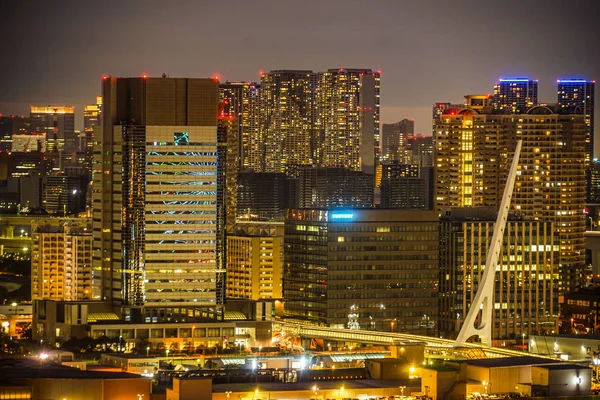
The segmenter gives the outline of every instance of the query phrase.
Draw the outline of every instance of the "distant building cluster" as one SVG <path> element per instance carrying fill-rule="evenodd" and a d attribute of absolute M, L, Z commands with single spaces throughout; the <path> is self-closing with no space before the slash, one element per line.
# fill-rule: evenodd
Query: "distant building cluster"
<path fill-rule="evenodd" d="M 276 318 L 331 327 L 413 333 L 454 338 L 460 330 L 481 279 L 498 210 L 517 141 L 523 144 L 494 289 L 494 340 L 516 339 L 525 335 L 559 333 L 565 296 L 583 286 L 591 271 L 586 260 L 585 232 L 597 226 L 600 167 L 593 160 L 595 82 L 581 79 L 558 80 L 557 103 L 540 103 L 537 81 L 527 78 L 499 79 L 490 95 L 466 95 L 463 103 L 433 103 L 431 136 L 415 132 L 412 119 L 380 125 L 380 73 L 372 70 L 338 68 L 319 73 L 308 70 L 277 70 L 261 73 L 260 82 L 220 82 L 216 79 L 168 78 L 103 78 L 101 97 L 84 109 L 84 132 L 74 130 L 74 107 L 32 106 L 29 118 L 0 116 L 0 212 L 62 217 L 87 211 L 88 217 L 79 220 L 39 220 L 31 226 L 32 296 L 34 301 L 70 302 L 86 301 L 97 310 L 90 323 L 102 323 L 102 318 L 135 325 L 142 332 L 147 324 L 164 324 L 164 336 L 170 324 L 254 318 L 263 322 Z M 33 336 L 46 341 L 56 340 L 56 320 L 40 314 Z"/>

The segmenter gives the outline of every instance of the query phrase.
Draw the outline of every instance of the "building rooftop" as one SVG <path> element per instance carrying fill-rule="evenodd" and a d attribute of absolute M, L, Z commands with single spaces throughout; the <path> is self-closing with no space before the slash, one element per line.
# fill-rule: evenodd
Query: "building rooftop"
<path fill-rule="evenodd" d="M 453 372 L 460 371 L 460 367 L 451 365 L 443 364 L 440 364 L 436 365 L 429 365 L 421 367 L 424 369 L 434 370 L 440 372 Z"/>
<path fill-rule="evenodd" d="M 0 386 L 2 386 L 2 382 L 11 382 L 16 379 L 145 379 L 138 375 L 122 372 L 88 371 L 83 371 L 76 368 L 69 367 L 47 361 L 43 362 L 37 359 L 29 358 L 8 358 L 4 359 L 0 359 Z"/>
<path fill-rule="evenodd" d="M 470 360 L 464 361 L 469 365 L 479 366 L 484 367 L 492 368 L 493 367 L 506 367 L 517 366 L 534 365 L 555 364 L 561 362 L 558 360 L 554 360 L 545 358 L 541 358 L 532 356 L 518 356 L 516 357 L 510 357 L 496 358 L 482 359 Z"/>
<path fill-rule="evenodd" d="M 279 391 L 292 391 L 311 390 L 315 384 L 320 390 L 329 389 L 336 389 L 343 385 L 346 389 L 391 388 L 399 388 L 400 386 L 413 387 L 420 387 L 420 379 L 404 380 L 401 379 L 397 380 L 353 380 L 343 381 L 339 380 L 327 381 L 313 381 L 290 383 L 259 383 L 260 392 Z M 213 385 L 213 392 L 224 392 L 228 391 L 239 392 L 250 392 L 255 390 L 258 385 L 254 382 L 250 383 L 219 384 Z"/>
<path fill-rule="evenodd" d="M 550 370 L 572 370 L 589 369 L 589 367 L 576 364 L 575 364 L 559 363 L 561 364 L 556 364 L 539 366 L 539 367 Z"/>

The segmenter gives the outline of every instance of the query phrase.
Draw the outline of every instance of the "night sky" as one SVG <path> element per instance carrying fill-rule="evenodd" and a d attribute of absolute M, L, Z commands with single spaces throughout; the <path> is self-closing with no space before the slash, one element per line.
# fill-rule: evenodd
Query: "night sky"
<path fill-rule="evenodd" d="M 556 102 L 556 79 L 560 77 L 581 77 L 600 80 L 600 1 L 506 1 L 425 1 L 353 1 L 271 1 L 131 0 L 73 1 L 61 0 L 45 1 L 5 0 L 0 3 L 0 39 L 2 43 L 2 61 L 0 65 L 0 114 L 28 114 L 29 104 L 75 104 L 80 115 L 76 124 L 81 127 L 81 107 L 99 96 L 101 75 L 123 76 L 158 75 L 164 72 L 173 77 L 206 77 L 218 74 L 222 80 L 259 80 L 259 71 L 274 69 L 311 69 L 316 71 L 340 67 L 382 69 L 382 122 L 394 122 L 406 116 L 416 120 L 416 130 L 431 134 L 431 104 L 438 101 L 462 102 L 464 94 L 489 93 L 500 76 L 528 76 L 540 80 L 540 101 Z"/>

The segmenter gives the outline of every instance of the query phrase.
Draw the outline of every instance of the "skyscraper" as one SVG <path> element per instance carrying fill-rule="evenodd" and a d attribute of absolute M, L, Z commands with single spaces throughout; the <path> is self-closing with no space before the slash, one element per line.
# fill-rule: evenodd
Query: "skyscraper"
<path fill-rule="evenodd" d="M 261 75 L 260 107 L 260 136 L 264 143 L 264 172 L 281 172 L 293 174 L 299 166 L 311 165 L 315 162 L 313 154 L 314 150 L 313 130 L 314 106 L 313 86 L 316 78 L 314 72 L 307 70 L 275 70 Z"/>
<path fill-rule="evenodd" d="M 332 69 L 318 74 L 318 85 L 315 93 L 316 111 L 315 125 L 317 130 L 316 137 L 317 150 L 314 157 L 319 165 L 327 167 L 341 167 L 374 175 L 380 159 L 380 73 L 367 69 L 341 69 Z"/>
<path fill-rule="evenodd" d="M 563 108 L 570 109 L 572 113 L 583 114 L 584 116 L 587 130 L 586 133 L 586 162 L 590 162 L 594 157 L 594 117 L 595 95 L 595 81 L 583 79 L 557 79 L 558 93 L 558 102 Z"/>
<path fill-rule="evenodd" d="M 226 108 L 229 115 L 234 116 L 237 122 L 237 131 L 239 155 L 238 168 L 240 170 L 248 168 L 258 172 L 263 170 L 263 148 L 264 144 L 260 134 L 260 85 L 256 83 L 242 82 L 226 82 L 219 85 L 220 100 L 226 102 Z"/>
<path fill-rule="evenodd" d="M 585 262 L 584 236 L 585 228 L 585 217 L 582 211 L 585 205 L 585 187 L 584 158 L 586 126 L 583 116 L 570 113 L 556 104 L 534 107 L 521 114 L 508 114 L 502 111 L 463 109 L 449 109 L 439 116 L 436 127 L 435 184 L 437 208 L 486 206 L 498 207 L 505 182 L 504 171 L 508 170 L 516 140 L 522 139 L 523 143 L 512 203 L 513 210 L 525 219 L 553 222 L 560 238 L 560 294 L 577 287 Z"/>
<path fill-rule="evenodd" d="M 494 105 L 495 109 L 510 113 L 524 113 L 531 107 L 538 104 L 538 81 L 527 78 L 502 78 L 494 85 Z"/>
<path fill-rule="evenodd" d="M 219 265 L 217 251 L 222 245 L 225 217 L 218 214 L 226 208 L 224 177 L 220 170 L 226 166 L 227 149 L 219 151 L 218 142 L 228 140 L 223 135 L 224 124 L 218 118 L 218 81 L 212 79 L 144 78 L 107 78 L 103 80 L 103 100 L 102 129 L 96 140 L 97 144 L 94 151 L 94 229 L 93 262 L 95 290 L 94 298 L 109 300 L 116 306 L 122 306 L 124 320 L 151 321 L 183 321 L 204 318 L 222 318 L 222 309 L 216 306 L 224 300 L 224 267 Z"/>
<path fill-rule="evenodd" d="M 97 96 L 96 100 L 96 104 L 86 105 L 84 108 L 84 132 L 83 134 L 85 138 L 85 166 L 90 172 L 92 168 L 94 143 L 94 131 L 98 132 L 101 128 L 102 98 L 101 96 Z"/>
<path fill-rule="evenodd" d="M 405 147 L 408 138 L 414 136 L 414 120 L 405 119 L 392 124 L 383 124 L 382 129 L 382 162 L 399 161 L 402 163 L 410 163 L 406 157 Z"/>
<path fill-rule="evenodd" d="M 52 154 L 58 154 L 60 152 L 72 152 L 76 150 L 77 137 L 75 133 L 74 116 L 74 107 L 66 106 L 30 106 L 30 132 L 40 134 L 46 133 L 46 151 Z"/>

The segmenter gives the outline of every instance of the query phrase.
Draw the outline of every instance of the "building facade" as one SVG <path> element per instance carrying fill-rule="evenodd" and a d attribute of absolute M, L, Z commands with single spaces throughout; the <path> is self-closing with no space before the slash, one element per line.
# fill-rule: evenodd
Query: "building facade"
<path fill-rule="evenodd" d="M 372 208 L 374 203 L 373 192 L 374 180 L 373 175 L 358 171 L 337 167 L 305 167 L 300 170 L 297 189 L 298 197 L 298 208 L 337 208 L 341 207 L 360 208 Z"/>
<path fill-rule="evenodd" d="M 287 211 L 284 235 L 285 250 L 284 255 L 283 292 L 285 300 L 284 313 L 286 318 L 330 326 L 426 334 L 435 332 L 437 317 L 438 267 L 438 233 L 439 223 L 437 211 L 420 211 L 345 209 L 336 210 L 296 209 Z"/>
<path fill-rule="evenodd" d="M 586 162 L 591 162 L 594 158 L 594 132 L 595 96 L 595 81 L 583 79 L 557 79 L 558 97 L 558 102 L 562 108 L 566 108 L 572 112 L 584 115 L 586 127 Z"/>
<path fill-rule="evenodd" d="M 293 175 L 296 168 L 306 165 L 312 165 L 315 161 L 313 155 L 315 146 L 313 137 L 314 100 L 312 87 L 316 79 L 316 75 L 310 70 L 275 70 L 261 75 L 260 107 L 260 137 L 264 145 L 263 149 L 264 161 L 264 172 L 281 172 Z"/>
<path fill-rule="evenodd" d="M 227 298 L 238 298 L 255 300 L 268 299 L 282 299 L 283 232 L 283 222 L 256 222 L 238 222 L 229 233 L 227 239 L 227 279 L 226 292 Z"/>
<path fill-rule="evenodd" d="M 382 163 L 399 161 L 398 162 L 404 163 L 411 162 L 406 159 L 405 149 L 408 138 L 414 136 L 414 120 L 405 119 L 392 124 L 382 124 L 382 154 L 381 161 Z"/>
<path fill-rule="evenodd" d="M 46 150 L 51 153 L 70 152 L 76 151 L 76 139 L 74 119 L 74 107 L 70 106 L 30 106 L 30 133 L 46 134 Z"/>
<path fill-rule="evenodd" d="M 91 299 L 92 293 L 92 227 L 90 223 L 84 220 L 80 222 L 54 222 L 49 220 L 38 222 L 32 225 L 31 276 L 32 300 L 43 300 L 70 301 Z"/>
<path fill-rule="evenodd" d="M 560 279 L 559 270 L 560 247 L 554 224 L 540 221 L 508 220 L 503 244 L 497 268 L 494 292 L 494 308 L 492 335 L 495 340 L 520 338 L 524 334 L 550 334 L 557 331 L 559 316 L 558 292 Z M 440 238 L 439 334 L 445 338 L 456 338 L 459 332 L 476 293 L 483 272 L 496 218 L 495 208 L 476 208 L 446 209 L 442 215 Z"/>
<path fill-rule="evenodd" d="M 260 133 L 260 84 L 247 82 L 226 82 L 219 85 L 220 100 L 225 102 L 228 114 L 232 116 L 236 119 L 238 143 L 239 154 L 238 165 L 238 170 L 251 169 L 258 172 L 264 170 L 264 142 L 261 138 Z"/>
<path fill-rule="evenodd" d="M 498 207 L 505 184 L 504 171 L 508 170 L 517 139 L 523 142 L 511 208 L 527 220 L 553 222 L 559 234 L 561 250 L 559 265 L 561 278 L 559 292 L 563 293 L 577 286 L 582 276 L 585 260 L 584 235 L 586 218 L 582 211 L 585 206 L 585 124 L 583 115 L 570 114 L 558 105 L 535 106 L 521 114 L 508 114 L 482 109 L 448 109 L 438 117 L 436 126 L 435 183 L 437 209 L 452 207 Z"/>
<path fill-rule="evenodd" d="M 133 321 L 171 321 L 200 319 L 209 314 L 222 318 L 222 310 L 217 306 L 224 301 L 224 255 L 216 253 L 224 248 L 225 212 L 232 205 L 227 199 L 225 169 L 228 150 L 218 146 L 234 139 L 227 136 L 228 122 L 218 118 L 218 81 L 214 79 L 144 78 L 107 78 L 103 80 L 103 97 L 102 127 L 94 152 L 94 251 L 93 266 L 98 285 L 93 298 L 110 301 L 121 310 L 123 319 Z"/>
<path fill-rule="evenodd" d="M 297 207 L 297 181 L 289 178 L 283 173 L 274 173 L 247 171 L 238 172 L 237 201 L 237 215 L 239 219 L 246 220 L 270 220 L 283 221 L 285 218 L 285 210 L 288 208 L 293 208 Z"/>
<path fill-rule="evenodd" d="M 318 82 L 315 94 L 316 117 L 315 121 L 317 149 L 314 153 L 314 159 L 318 165 L 328 167 L 339 167 L 374 175 L 379 164 L 380 152 L 380 73 L 369 69 L 350 69 L 340 68 L 318 73 Z"/>

